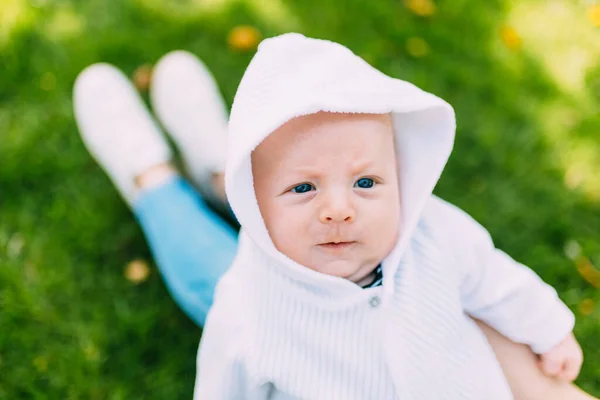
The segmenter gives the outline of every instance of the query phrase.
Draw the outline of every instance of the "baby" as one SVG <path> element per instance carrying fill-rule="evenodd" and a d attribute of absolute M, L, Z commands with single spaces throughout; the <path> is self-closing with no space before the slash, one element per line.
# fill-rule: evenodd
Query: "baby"
<path fill-rule="evenodd" d="M 408 83 L 381 74 L 340 44 L 288 34 L 263 41 L 242 79 L 231 111 L 226 186 L 228 199 L 242 227 L 237 258 L 217 287 L 214 305 L 207 318 L 199 353 L 195 398 L 200 399 L 509 399 L 513 397 L 490 345 L 470 316 L 484 321 L 514 341 L 527 344 L 541 357 L 541 367 L 548 374 L 571 381 L 578 375 L 582 353 L 572 334 L 574 317 L 553 290 L 528 269 L 494 247 L 488 233 L 465 213 L 431 194 L 452 150 L 455 126 L 453 110 L 446 102 Z"/>

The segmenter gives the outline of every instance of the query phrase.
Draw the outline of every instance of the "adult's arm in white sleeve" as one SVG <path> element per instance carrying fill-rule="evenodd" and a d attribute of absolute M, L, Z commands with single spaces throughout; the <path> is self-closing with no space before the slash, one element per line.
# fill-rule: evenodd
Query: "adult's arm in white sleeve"
<path fill-rule="evenodd" d="M 575 321 L 574 315 L 559 298 L 555 289 L 544 282 L 529 268 L 517 262 L 501 250 L 496 249 L 488 232 L 470 216 L 451 204 L 441 201 L 440 206 L 454 252 L 460 273 L 459 279 L 461 299 L 466 312 L 472 316 L 485 322 L 513 341 L 529 345 L 535 353 L 542 354 L 561 342 L 573 329 Z"/>

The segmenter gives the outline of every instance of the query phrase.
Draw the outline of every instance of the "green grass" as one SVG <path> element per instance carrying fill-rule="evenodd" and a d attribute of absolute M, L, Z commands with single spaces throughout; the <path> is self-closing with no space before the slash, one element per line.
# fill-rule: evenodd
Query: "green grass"
<path fill-rule="evenodd" d="M 455 152 L 435 192 L 467 210 L 489 229 L 498 245 L 553 284 L 578 317 L 576 333 L 587 356 L 578 384 L 595 395 L 600 395 L 600 307 L 600 291 L 581 277 L 565 250 L 567 243 L 578 243 L 582 255 L 600 268 L 600 75 L 598 31 L 586 17 L 585 2 L 553 1 L 439 1 L 432 17 L 418 17 L 397 0 L 358 1 L 237 0 L 128 0 L 48 1 L 3 0 L 0 11 L 0 398 L 102 399 L 190 398 L 195 370 L 195 354 L 201 331 L 181 313 L 168 295 L 155 268 L 148 281 L 136 286 L 123 277 L 124 266 L 133 258 L 151 259 L 140 229 L 106 177 L 87 154 L 79 138 L 71 111 L 71 87 L 78 72 L 91 62 L 112 62 L 129 74 L 140 64 L 154 62 L 165 52 L 182 47 L 200 56 L 213 71 L 229 104 L 252 53 L 231 52 L 226 39 L 231 28 L 239 24 L 255 25 L 265 37 L 292 30 L 341 42 L 388 74 L 406 79 L 448 100 L 457 110 L 458 128 Z M 412 37 L 424 38 L 430 50 L 424 57 L 410 56 L 405 43 Z M 507 48 L 499 33 L 504 25 L 511 25 L 523 40 L 518 48 Z M 579 307 L 586 298 L 588 308 Z"/>

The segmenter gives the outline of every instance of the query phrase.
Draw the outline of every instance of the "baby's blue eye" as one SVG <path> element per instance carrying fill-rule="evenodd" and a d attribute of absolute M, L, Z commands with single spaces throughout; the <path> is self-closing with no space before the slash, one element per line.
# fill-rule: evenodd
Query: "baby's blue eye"
<path fill-rule="evenodd" d="M 374 184 L 374 180 L 370 178 L 360 178 L 355 184 L 356 187 L 363 188 L 372 188 Z"/>
<path fill-rule="evenodd" d="M 313 189 L 312 185 L 307 183 L 303 183 L 294 187 L 292 190 L 292 192 L 297 193 L 305 193 L 310 191 Z"/>

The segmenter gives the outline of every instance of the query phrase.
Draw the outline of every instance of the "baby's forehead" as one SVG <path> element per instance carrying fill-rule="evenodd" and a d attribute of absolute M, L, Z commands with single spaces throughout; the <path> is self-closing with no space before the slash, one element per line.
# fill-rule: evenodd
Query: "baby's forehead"
<path fill-rule="evenodd" d="M 262 142 L 276 142 L 280 145 L 287 143 L 301 142 L 309 140 L 318 140 L 323 138 L 318 135 L 327 134 L 332 135 L 337 133 L 341 136 L 354 139 L 358 139 L 355 134 L 363 134 L 367 132 L 374 134 L 378 132 L 386 132 L 393 136 L 393 127 L 392 118 L 390 113 L 379 114 L 361 113 L 337 113 L 321 111 L 316 113 L 292 118 L 269 134 Z"/>
<path fill-rule="evenodd" d="M 280 127 L 274 131 L 274 133 L 280 130 L 302 130 L 302 128 L 313 128 L 321 126 L 332 126 L 338 124 L 358 124 L 365 121 L 378 121 L 392 128 L 392 118 L 390 113 L 377 114 L 367 113 L 344 113 L 320 111 L 319 112 L 301 116 L 290 119 Z"/>
<path fill-rule="evenodd" d="M 305 162 L 323 157 L 351 157 L 355 158 L 378 157 L 383 153 L 388 153 L 390 147 L 394 150 L 394 137 L 392 119 L 389 114 L 341 113 L 320 112 L 303 116 L 291 119 L 270 134 L 252 153 L 252 163 L 264 161 L 274 167 L 278 167 L 282 163 L 287 165 Z"/>

